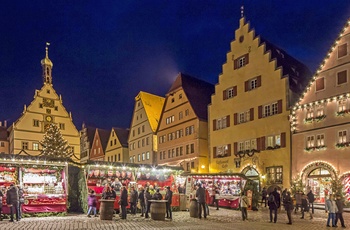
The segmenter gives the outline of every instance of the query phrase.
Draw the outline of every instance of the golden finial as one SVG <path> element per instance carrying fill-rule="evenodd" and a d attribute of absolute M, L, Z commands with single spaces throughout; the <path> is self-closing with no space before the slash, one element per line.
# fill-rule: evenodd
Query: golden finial
<path fill-rule="evenodd" d="M 48 46 L 51 44 L 48 42 L 46 42 L 46 49 L 45 47 L 46 53 L 46 58 L 48 58 Z"/>

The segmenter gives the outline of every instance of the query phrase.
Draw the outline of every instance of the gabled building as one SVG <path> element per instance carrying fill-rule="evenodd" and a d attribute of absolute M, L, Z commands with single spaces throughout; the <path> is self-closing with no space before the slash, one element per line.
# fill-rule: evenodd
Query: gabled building
<path fill-rule="evenodd" d="M 43 138 L 45 132 L 50 123 L 54 123 L 58 126 L 63 137 L 71 147 L 75 157 L 73 160 L 79 159 L 80 155 L 80 135 L 73 122 L 71 113 L 67 112 L 63 104 L 62 97 L 56 93 L 53 87 L 52 80 L 52 72 L 53 64 L 48 56 L 48 47 L 46 47 L 46 57 L 41 61 L 43 85 L 41 89 L 35 91 L 34 99 L 29 106 L 25 105 L 21 116 L 8 128 L 9 134 L 10 154 L 17 154 L 23 151 L 33 156 L 40 155 L 42 147 L 39 143 Z"/>
<path fill-rule="evenodd" d="M 80 152 L 81 163 L 86 163 L 89 159 L 92 146 L 93 140 L 95 134 L 96 128 L 91 126 L 89 126 L 84 123 L 82 124 L 82 128 L 80 132 L 80 148 L 81 154 Z"/>
<path fill-rule="evenodd" d="M 105 157 L 105 151 L 107 146 L 108 138 L 109 140 L 110 131 L 102 129 L 96 128 L 94 136 L 92 145 L 91 147 L 90 156 L 89 160 L 96 161 L 104 161 Z"/>
<path fill-rule="evenodd" d="M 158 149 L 157 134 L 156 132 L 157 130 L 161 114 L 164 104 L 165 98 L 145 92 L 141 91 L 135 98 L 135 104 L 133 114 L 128 141 L 129 145 L 129 163 L 148 164 L 156 164 L 157 160 L 156 158 Z"/>
<path fill-rule="evenodd" d="M 292 150 L 292 173 L 293 177 L 296 181 L 300 180 L 305 184 L 308 189 L 312 189 L 316 196 L 316 202 L 324 202 L 325 198 L 328 193 L 333 193 L 331 182 L 334 179 L 341 179 L 348 189 L 350 187 L 350 156 L 349 152 L 350 148 L 350 93 L 350 21 L 349 19 L 319 68 L 316 72 L 303 94 L 295 105 L 292 112 L 291 118 L 293 147 Z M 350 195 L 347 189 L 346 191 L 348 199 L 350 200 Z"/>
<path fill-rule="evenodd" d="M 215 93 L 211 98 L 211 103 L 208 107 L 209 123 L 210 172 L 227 172 L 242 173 L 264 186 L 271 187 L 290 187 L 290 161 L 291 157 L 290 126 L 289 120 L 290 108 L 295 102 L 304 88 L 311 74 L 307 67 L 289 55 L 283 50 L 268 42 L 255 34 L 255 32 L 246 21 L 243 16 L 239 22 L 239 27 L 235 32 L 235 39 L 230 43 L 231 50 L 226 54 L 228 60 L 224 63 L 215 88 Z"/>
<path fill-rule="evenodd" d="M 158 153 L 157 160 L 159 165 L 182 166 L 186 172 L 208 172 L 208 124 L 207 107 L 210 102 L 210 98 L 214 91 L 214 86 L 211 84 L 180 72 L 166 95 L 165 103 L 158 128 Z"/>
<path fill-rule="evenodd" d="M 104 161 L 113 162 L 123 162 L 127 163 L 129 161 L 128 144 L 129 129 L 117 128 L 113 127 L 110 133 L 110 134 L 105 152 L 105 156 Z"/>
<path fill-rule="evenodd" d="M 9 153 L 9 143 L 8 138 L 7 123 L 5 120 L 4 123 L 0 122 L 0 153 Z"/>

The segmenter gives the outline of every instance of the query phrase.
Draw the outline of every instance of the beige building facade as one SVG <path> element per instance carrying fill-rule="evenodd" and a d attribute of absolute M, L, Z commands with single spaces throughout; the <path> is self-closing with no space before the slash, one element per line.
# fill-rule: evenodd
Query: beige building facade
<path fill-rule="evenodd" d="M 128 141 L 129 145 L 129 163 L 146 164 L 157 164 L 157 160 L 156 158 L 158 150 L 157 133 L 156 133 L 164 104 L 165 98 L 145 92 L 141 91 L 135 98 L 135 104 L 133 114 Z"/>
<path fill-rule="evenodd" d="M 117 128 L 113 127 L 110 133 L 106 148 L 105 153 L 104 161 L 111 162 L 123 162 L 127 163 L 129 158 L 128 146 L 128 142 L 127 142 L 129 134 L 129 129 Z"/>
<path fill-rule="evenodd" d="M 207 106 L 210 101 L 210 97 L 214 91 L 214 86 L 211 84 L 185 74 L 180 73 L 167 93 L 165 103 L 158 130 L 158 138 L 159 146 L 157 160 L 160 165 L 182 166 L 184 170 L 188 172 L 205 173 L 209 172 L 208 163 L 208 137 Z"/>
<path fill-rule="evenodd" d="M 43 86 L 40 90 L 36 90 L 35 92 L 33 101 L 27 106 L 25 105 L 21 116 L 8 128 L 9 134 L 9 146 L 11 154 L 17 154 L 23 150 L 27 153 L 34 156 L 41 153 L 42 146 L 40 145 L 40 141 L 42 141 L 46 128 L 50 123 L 54 123 L 58 126 L 63 137 L 68 143 L 72 149 L 75 157 L 73 160 L 76 160 L 80 158 L 80 134 L 73 123 L 72 117 L 71 113 L 67 112 L 63 104 L 62 97 L 56 93 L 53 87 L 52 80 L 52 69 L 53 65 L 48 56 L 48 47 L 46 47 L 46 57 L 41 61 L 42 69 Z"/>
<path fill-rule="evenodd" d="M 327 194 L 332 193 L 331 181 L 336 178 L 341 179 L 348 189 L 350 185 L 350 156 L 349 152 L 350 148 L 350 73 L 350 29 L 348 21 L 333 45 L 323 62 L 310 82 L 303 95 L 293 108 L 291 119 L 293 148 L 292 151 L 292 173 L 294 180 L 301 180 L 307 189 L 312 189 L 316 196 L 316 202 L 324 202 Z M 346 190 L 347 197 L 350 201 L 350 195 L 348 190 Z"/>
<path fill-rule="evenodd" d="M 239 27 L 235 32 L 235 38 L 230 45 L 231 49 L 227 54 L 227 61 L 224 63 L 215 88 L 215 93 L 211 98 L 211 103 L 208 107 L 209 121 L 209 139 L 210 159 L 209 172 L 223 173 L 227 172 L 242 173 L 259 183 L 263 187 L 290 187 L 290 171 L 291 147 L 290 124 L 288 120 L 291 106 L 307 82 L 305 79 L 311 75 L 307 68 L 284 51 L 258 36 L 246 21 L 243 16 L 239 22 Z"/>

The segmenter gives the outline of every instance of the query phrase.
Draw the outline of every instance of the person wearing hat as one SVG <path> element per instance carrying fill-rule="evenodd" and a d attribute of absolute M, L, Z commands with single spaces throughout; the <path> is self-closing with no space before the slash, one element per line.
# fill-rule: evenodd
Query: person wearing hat
<path fill-rule="evenodd" d="M 172 197 L 173 193 L 170 189 L 170 186 L 168 186 L 167 185 L 166 190 L 165 200 L 167 200 L 166 207 L 166 218 L 171 219 L 172 219 L 172 209 L 171 211 Z"/>
<path fill-rule="evenodd" d="M 16 213 L 16 218 L 18 222 L 19 220 L 19 214 L 18 210 L 19 202 L 18 191 L 16 185 L 15 187 L 12 183 L 7 191 L 6 196 L 6 202 L 8 206 L 10 209 L 10 222 L 14 222 L 14 209 Z"/>

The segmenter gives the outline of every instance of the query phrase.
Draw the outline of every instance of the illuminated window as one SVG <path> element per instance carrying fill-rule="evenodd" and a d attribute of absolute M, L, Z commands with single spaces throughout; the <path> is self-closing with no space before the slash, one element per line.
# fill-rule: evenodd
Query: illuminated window
<path fill-rule="evenodd" d="M 338 134 L 338 143 L 346 143 L 347 141 L 347 131 L 345 130 L 341 130 L 343 131 L 339 131 Z"/>
<path fill-rule="evenodd" d="M 309 119 L 313 118 L 314 116 L 314 110 L 312 109 L 307 109 L 306 114 L 306 118 Z"/>
<path fill-rule="evenodd" d="M 33 143 L 33 150 L 39 150 L 39 143 Z"/>
<path fill-rule="evenodd" d="M 244 142 L 239 142 L 238 145 L 238 151 L 244 151 L 245 149 L 244 150 L 245 145 L 244 147 Z"/>
<path fill-rule="evenodd" d="M 145 159 L 145 153 L 142 153 L 142 161 L 146 160 Z"/>
<path fill-rule="evenodd" d="M 250 140 L 246 141 L 245 142 L 245 150 L 250 150 L 250 144 L 251 144 Z"/>
<path fill-rule="evenodd" d="M 281 166 L 275 166 L 273 167 L 267 167 L 266 170 L 267 175 L 267 179 L 270 184 L 277 183 L 281 184 L 283 181 L 283 167 Z"/>
<path fill-rule="evenodd" d="M 343 112 L 347 110 L 347 100 L 342 100 L 338 101 L 338 112 Z"/>
<path fill-rule="evenodd" d="M 315 146 L 315 137 L 313 136 L 308 136 L 306 140 L 306 146 L 307 148 L 311 148 Z"/>
<path fill-rule="evenodd" d="M 146 158 L 147 160 L 150 159 L 150 152 L 146 152 Z"/>
<path fill-rule="evenodd" d="M 174 116 L 169 116 L 171 117 L 167 117 L 166 120 L 166 124 L 170 124 L 170 123 L 174 122 Z"/>
<path fill-rule="evenodd" d="M 230 155 L 229 152 L 229 150 L 228 145 L 225 145 L 221 146 L 217 146 L 216 148 L 216 152 L 214 157 L 217 158 L 222 157 L 226 157 Z"/>
<path fill-rule="evenodd" d="M 320 147 L 325 145 L 324 142 L 324 134 L 318 134 L 316 138 L 316 146 Z"/>

